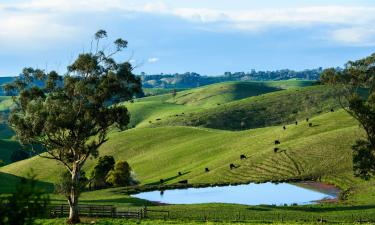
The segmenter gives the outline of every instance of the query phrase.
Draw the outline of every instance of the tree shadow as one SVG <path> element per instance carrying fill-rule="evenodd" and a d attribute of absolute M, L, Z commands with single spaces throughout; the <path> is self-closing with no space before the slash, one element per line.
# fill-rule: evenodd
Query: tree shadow
<path fill-rule="evenodd" d="M 188 171 L 186 172 L 182 172 L 181 175 L 178 175 L 166 178 L 162 178 L 164 182 L 163 183 L 173 180 L 182 176 L 190 173 L 192 171 Z M 145 184 L 145 186 L 150 185 L 157 185 L 162 183 L 159 181 L 157 181 L 155 182 Z"/>
<path fill-rule="evenodd" d="M 269 205 L 246 208 L 249 210 L 260 211 L 283 210 L 288 211 L 311 212 L 321 212 L 319 213 L 330 212 L 351 211 L 366 210 L 375 209 L 375 205 L 337 205 L 331 204 L 333 205 L 328 205 L 320 206 L 322 205 L 296 206 L 281 206 Z"/>
<path fill-rule="evenodd" d="M 13 175 L 8 173 L 0 172 L 0 194 L 10 194 L 15 192 L 15 189 L 17 185 L 20 181 L 22 177 Z M 42 189 L 47 193 L 52 193 L 54 189 L 54 185 L 52 183 L 40 181 L 36 181 L 36 187 Z"/>

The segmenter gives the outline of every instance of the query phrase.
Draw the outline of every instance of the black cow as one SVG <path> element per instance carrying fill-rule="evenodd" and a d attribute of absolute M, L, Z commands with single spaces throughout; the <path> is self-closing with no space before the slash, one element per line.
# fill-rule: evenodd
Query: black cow
<path fill-rule="evenodd" d="M 177 182 L 180 184 L 187 184 L 188 182 L 188 180 L 182 180 Z"/>
<path fill-rule="evenodd" d="M 247 157 L 243 154 L 241 154 L 240 157 L 241 161 L 243 159 L 247 159 Z"/>
<path fill-rule="evenodd" d="M 160 121 L 162 119 L 158 118 L 157 117 L 156 121 Z"/>
<path fill-rule="evenodd" d="M 232 163 L 231 162 L 230 167 L 231 171 L 233 169 L 237 167 Z"/>
<path fill-rule="evenodd" d="M 306 118 L 306 122 L 310 121 L 309 120 L 309 118 Z"/>
<path fill-rule="evenodd" d="M 280 143 L 280 141 L 279 140 L 275 140 L 275 145 L 281 144 Z"/>
<path fill-rule="evenodd" d="M 333 108 L 329 111 L 334 112 L 334 109 Z"/>
<path fill-rule="evenodd" d="M 311 123 L 309 123 L 309 127 L 312 127 L 314 125 Z"/>
<path fill-rule="evenodd" d="M 295 125 L 298 125 L 298 121 L 295 121 Z"/>
<path fill-rule="evenodd" d="M 181 176 L 183 174 L 180 172 L 178 172 L 178 175 Z"/>
<path fill-rule="evenodd" d="M 286 130 L 286 126 L 283 126 L 283 129 Z"/>
<path fill-rule="evenodd" d="M 164 180 L 162 179 L 160 179 L 160 183 L 163 184 L 164 182 Z"/>
<path fill-rule="evenodd" d="M 209 172 L 209 168 L 205 168 L 205 172 Z"/>
<path fill-rule="evenodd" d="M 279 150 L 280 149 L 276 147 L 275 149 L 274 147 L 274 153 L 277 153 Z"/>

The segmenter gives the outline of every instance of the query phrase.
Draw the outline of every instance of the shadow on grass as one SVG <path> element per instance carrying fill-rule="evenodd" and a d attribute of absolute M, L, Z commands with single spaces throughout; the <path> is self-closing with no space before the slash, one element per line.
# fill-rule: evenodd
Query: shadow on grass
<path fill-rule="evenodd" d="M 83 203 L 88 204 L 105 204 L 128 204 L 132 206 L 155 206 L 159 204 L 155 203 L 146 200 L 130 197 L 123 197 L 125 198 L 106 199 L 87 200 L 80 200 L 80 203 L 83 204 Z"/>
<path fill-rule="evenodd" d="M 13 175 L 8 173 L 0 172 L 0 194 L 10 194 L 14 192 L 16 187 L 19 182 L 21 178 L 21 177 Z M 37 181 L 37 187 L 44 190 L 45 192 L 49 193 L 53 192 L 54 188 L 54 185 L 51 183 L 41 181 Z"/>
<path fill-rule="evenodd" d="M 264 206 L 260 206 L 248 208 L 248 210 L 255 211 L 269 211 L 274 210 L 285 211 L 289 211 L 310 212 L 317 212 L 322 213 L 327 212 L 331 212 L 358 211 L 375 209 L 375 205 L 358 205 L 354 206 L 344 205 L 336 205 L 332 204 L 334 205 L 327 205 L 319 206 L 321 205 L 299 206 L 274 206 L 270 205 Z"/>
<path fill-rule="evenodd" d="M 188 171 L 186 172 L 182 172 L 181 175 L 178 175 L 167 178 L 163 178 L 164 183 L 175 179 L 182 176 L 190 173 L 192 171 Z M 146 184 L 147 185 L 157 185 L 161 183 L 158 181 L 156 182 L 154 182 Z"/>

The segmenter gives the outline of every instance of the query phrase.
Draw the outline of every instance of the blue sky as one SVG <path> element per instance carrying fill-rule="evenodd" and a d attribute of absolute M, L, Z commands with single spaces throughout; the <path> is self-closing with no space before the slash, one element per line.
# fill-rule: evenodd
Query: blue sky
<path fill-rule="evenodd" d="M 66 67 L 80 52 L 89 50 L 89 45 L 93 35 L 98 29 L 106 29 L 109 35 L 108 43 L 119 36 L 129 41 L 129 48 L 123 53 L 116 56 L 118 61 L 129 60 L 137 67 L 135 72 L 158 73 L 171 73 L 192 71 L 209 75 L 217 75 L 227 71 L 272 70 L 288 68 L 296 70 L 332 66 L 342 66 L 346 61 L 363 57 L 375 52 L 375 1 L 366 0 L 265 0 L 259 1 L 249 0 L 104 0 L 0 0 L 0 76 L 11 76 L 19 74 L 23 67 L 29 66 L 50 70 L 56 70 L 63 73 Z"/>

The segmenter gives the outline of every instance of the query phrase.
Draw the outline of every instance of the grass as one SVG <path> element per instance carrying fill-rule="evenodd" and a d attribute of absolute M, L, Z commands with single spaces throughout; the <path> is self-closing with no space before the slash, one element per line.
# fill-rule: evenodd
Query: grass
<path fill-rule="evenodd" d="M 328 180 L 335 179 L 334 183 L 343 187 L 348 187 L 351 183 L 352 176 L 348 174 L 352 171 L 351 152 L 350 147 L 354 140 L 361 135 L 358 125 L 343 111 L 329 113 L 310 119 L 317 126 L 309 128 L 306 122 L 302 122 L 298 125 L 290 124 L 285 131 L 280 126 L 255 129 L 238 132 L 215 130 L 203 128 L 183 127 L 139 128 L 110 134 L 109 141 L 100 148 L 101 155 L 113 155 L 116 160 L 128 160 L 142 184 L 148 184 L 157 182 L 162 178 L 168 180 L 169 184 L 176 183 L 181 179 L 188 179 L 190 183 L 197 183 L 242 182 L 290 179 L 292 178 L 321 177 Z M 21 176 L 25 176 L 32 168 L 38 179 L 45 182 L 55 182 L 57 175 L 62 167 L 55 162 L 37 157 L 33 157 L 1 168 L 0 172 Z M 280 149 L 286 150 L 275 154 L 273 150 L 275 138 L 281 141 Z M 95 160 L 89 160 L 84 168 L 89 171 L 93 168 Z M 241 166 L 235 170 L 230 170 L 228 166 L 231 162 Z M 248 160 L 239 159 L 239 154 L 247 154 Z M 176 177 L 178 171 L 187 173 L 180 177 Z M 211 168 L 209 173 L 204 172 L 205 167 Z"/>
<path fill-rule="evenodd" d="M 242 99 L 252 99 L 252 97 L 286 89 L 292 89 L 300 87 L 309 86 L 314 83 L 310 81 L 301 81 L 294 80 L 290 81 L 258 82 L 228 82 L 210 85 L 178 92 L 174 98 L 170 93 L 166 94 L 139 99 L 134 103 L 127 103 L 126 105 L 131 113 L 131 126 L 143 127 L 169 125 L 201 125 L 199 124 L 194 124 L 198 117 L 202 114 L 206 114 L 217 110 L 222 111 L 222 107 L 217 107 L 220 105 L 227 109 L 226 103 L 230 103 Z M 238 124 L 236 122 L 232 124 Z"/>
<path fill-rule="evenodd" d="M 193 112 L 188 111 L 183 114 L 181 112 L 177 115 L 171 115 L 158 121 L 154 121 L 150 126 L 173 126 L 177 125 L 184 126 L 198 126 L 218 129 L 237 130 L 269 126 L 292 122 L 330 111 L 331 108 L 336 109 L 340 107 L 335 97 L 337 91 L 325 86 L 312 86 L 303 88 L 295 88 L 287 90 L 273 92 L 253 97 L 246 98 L 209 108 L 197 110 Z"/>
<path fill-rule="evenodd" d="M 82 219 L 83 224 L 87 224 L 94 223 L 100 225 L 109 225 L 107 224 L 116 225 L 121 225 L 125 223 L 129 225 L 134 225 L 138 224 L 143 225 L 184 225 L 227 225 L 231 224 L 240 225 L 248 224 L 255 225 L 267 225 L 265 224 L 282 225 L 313 225 L 320 224 L 322 223 L 314 222 L 309 223 L 301 222 L 287 222 L 289 223 L 277 222 L 270 223 L 264 222 L 249 222 L 251 223 L 237 221 L 229 222 L 216 222 L 204 221 L 206 222 L 200 221 L 192 221 L 170 220 L 141 220 L 143 221 L 133 220 L 113 219 L 106 219 L 86 218 Z M 37 220 L 35 224 L 44 225 L 59 225 L 65 223 L 65 219 L 45 219 L 43 220 Z M 331 223 L 338 225 L 355 225 L 361 223 Z M 330 223 L 324 223 L 327 224 L 332 224 Z M 370 224 L 369 222 L 365 224 Z"/>
<path fill-rule="evenodd" d="M 129 208 L 138 209 L 146 205 L 153 209 L 161 209 L 170 211 L 170 218 L 179 220 L 147 220 L 140 223 L 161 224 L 188 224 L 207 224 L 199 221 L 235 221 L 250 220 L 254 223 L 286 221 L 297 224 L 304 221 L 315 222 L 322 218 L 330 222 L 349 222 L 375 220 L 375 181 L 363 181 L 353 176 L 351 146 L 357 138 L 363 137 L 363 132 L 355 121 L 343 110 L 328 112 L 330 108 L 336 107 L 332 91 L 323 86 L 299 87 L 310 84 L 298 81 L 267 83 L 267 88 L 255 82 L 246 83 L 249 87 L 258 89 L 248 91 L 236 82 L 212 85 L 202 88 L 182 91 L 174 98 L 169 94 L 160 95 L 141 99 L 134 103 L 126 103 L 132 114 L 132 124 L 138 127 L 122 132 L 110 132 L 109 141 L 100 148 L 100 155 L 113 155 L 116 160 L 127 160 L 135 172 L 136 177 L 143 185 L 158 184 L 159 179 L 164 179 L 168 185 L 174 184 L 183 179 L 187 179 L 193 185 L 220 183 L 239 183 L 289 180 L 294 179 L 319 179 L 324 182 L 333 184 L 350 193 L 345 201 L 334 204 L 320 204 L 308 206 L 249 206 L 230 204 L 165 205 L 159 205 L 129 196 L 124 188 L 114 188 L 82 193 L 81 203 L 90 204 L 112 204 L 123 210 Z M 39 185 L 51 192 L 59 174 L 64 168 L 56 162 L 36 157 L 0 167 L 0 193 L 11 193 L 19 177 L 24 177 L 32 171 L 40 182 Z M 202 124 L 190 123 L 196 126 L 206 126 L 214 124 L 217 129 L 199 127 L 177 126 L 196 118 L 211 122 Z M 236 131 L 241 120 L 253 125 L 256 129 Z M 120 224 L 121 220 L 104 220 L 97 221 L 98 224 Z M 96 161 L 91 158 L 83 169 L 90 172 Z M 50 194 L 54 203 L 66 203 L 62 197 Z M 64 220 L 58 219 L 38 221 L 44 224 L 57 224 Z M 280 152 L 274 153 L 274 140 L 280 140 Z M 230 162 L 240 166 L 233 170 L 228 169 Z M 312 127 L 303 119 L 311 116 Z M 238 157 L 243 153 L 249 158 L 242 160 Z M 286 131 L 279 125 L 275 126 L 271 124 L 286 124 Z M 153 218 L 163 218 L 163 215 L 154 215 Z M 218 106 L 218 98 L 225 103 Z M 203 172 L 205 167 L 211 170 L 207 173 Z M 183 176 L 176 176 L 179 171 L 183 172 Z M 222 96 L 210 95 L 215 92 Z M 297 117 L 298 125 L 293 123 Z M 241 95 L 239 89 L 246 93 Z M 170 116 L 179 115 L 177 119 Z M 223 89 L 221 85 L 229 85 Z M 280 91 L 281 87 L 287 89 Z"/>

